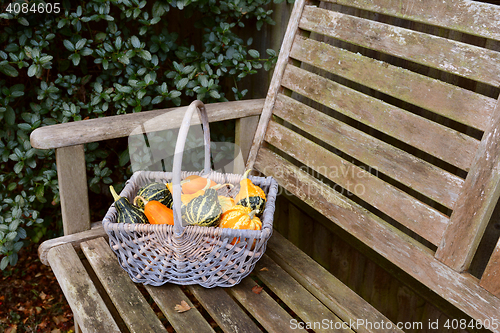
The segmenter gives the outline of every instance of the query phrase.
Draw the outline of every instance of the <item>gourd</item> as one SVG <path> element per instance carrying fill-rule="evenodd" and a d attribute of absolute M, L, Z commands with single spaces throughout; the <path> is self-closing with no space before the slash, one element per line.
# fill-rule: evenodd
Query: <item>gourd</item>
<path fill-rule="evenodd" d="M 220 204 L 223 212 L 224 213 L 229 209 L 235 206 L 235 202 L 233 198 L 219 195 L 218 198 Z"/>
<path fill-rule="evenodd" d="M 205 187 L 202 188 L 193 193 L 181 194 L 181 202 L 185 204 L 186 204 L 196 197 L 197 197 L 204 194 L 206 189 L 207 189 L 210 187 L 211 183 L 211 181 L 207 179 L 205 179 Z M 218 188 L 213 188 L 215 189 L 219 188 L 217 187 Z"/>
<path fill-rule="evenodd" d="M 257 210 L 262 214 L 266 200 L 266 196 L 264 192 L 260 187 L 253 184 L 249 178 L 248 180 L 248 175 L 251 170 L 248 170 L 244 173 L 243 178 L 240 182 L 240 189 L 238 193 L 235 198 L 236 205 L 239 205 L 251 208 L 251 210 Z"/>
<path fill-rule="evenodd" d="M 219 225 L 220 228 L 242 229 L 257 230 L 261 230 L 262 226 L 261 220 L 256 216 L 257 210 L 252 210 L 248 207 L 243 206 L 239 205 L 235 205 L 222 214 Z M 233 245 L 239 242 L 239 238 L 235 237 L 231 243 Z M 255 240 L 252 246 L 253 248 L 255 245 Z"/>
<path fill-rule="evenodd" d="M 174 219 L 173 210 L 169 208 L 160 202 L 155 200 L 148 200 L 141 196 L 136 196 L 134 200 L 134 204 L 142 203 L 144 207 L 144 212 L 150 224 L 165 224 L 174 225 Z"/>
<path fill-rule="evenodd" d="M 147 218 L 143 211 L 139 208 L 131 204 L 128 198 L 119 196 L 114 189 L 113 186 L 110 186 L 110 190 L 113 197 L 115 201 L 115 207 L 118 213 L 117 216 L 117 223 L 147 223 Z"/>
<path fill-rule="evenodd" d="M 257 210 L 252 210 L 248 207 L 243 206 L 239 205 L 235 205 L 222 214 L 219 225 L 220 228 L 244 229 L 255 230 L 261 230 L 262 226 L 261 220 L 256 216 Z"/>
<path fill-rule="evenodd" d="M 185 199 L 181 207 L 181 212 L 182 218 L 187 224 L 194 225 L 205 226 L 209 227 L 218 225 L 222 210 L 221 206 L 219 202 L 216 189 L 212 188 L 208 188 L 194 193 L 197 194 L 188 201 Z M 182 202 L 182 195 L 181 200 Z"/>
<path fill-rule="evenodd" d="M 185 194 L 193 194 L 202 189 L 207 185 L 207 181 L 209 181 L 209 187 L 212 187 L 218 184 L 213 181 L 208 179 L 207 178 L 196 175 L 192 175 L 187 177 L 181 182 L 182 189 L 182 193 Z"/>
<path fill-rule="evenodd" d="M 171 192 L 164 183 L 157 182 L 153 182 L 145 185 L 138 190 L 137 196 L 141 196 L 147 201 L 153 201 L 151 200 L 157 201 L 161 203 L 167 207 L 171 209 L 173 204 L 173 198 Z M 139 200 L 137 203 L 137 207 L 144 209 L 144 202 Z"/>

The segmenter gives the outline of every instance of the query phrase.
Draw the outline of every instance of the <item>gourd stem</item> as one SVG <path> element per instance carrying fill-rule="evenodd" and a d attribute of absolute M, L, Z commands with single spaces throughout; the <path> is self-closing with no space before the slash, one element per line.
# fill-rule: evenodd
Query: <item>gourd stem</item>
<path fill-rule="evenodd" d="M 121 198 L 120 197 L 116 192 L 112 185 L 110 185 L 110 191 L 115 201 L 117 201 Z"/>
<path fill-rule="evenodd" d="M 259 211 L 260 210 L 253 210 L 249 213 L 248 214 L 248 215 L 250 218 L 251 221 Z"/>
<path fill-rule="evenodd" d="M 228 186 L 232 188 L 234 187 L 234 185 L 230 183 L 225 183 L 223 184 L 218 184 L 211 187 L 213 189 L 218 190 L 224 186 Z"/>
<path fill-rule="evenodd" d="M 248 176 L 251 171 L 251 169 L 248 169 L 248 171 L 247 169 L 243 175 L 243 179 L 248 178 Z"/>
<path fill-rule="evenodd" d="M 137 204 L 137 200 L 140 199 L 144 204 L 145 207 L 147 205 L 149 201 L 144 198 L 145 197 L 140 196 L 136 196 L 134 199 L 133 204 L 137 206 L 138 206 Z"/>

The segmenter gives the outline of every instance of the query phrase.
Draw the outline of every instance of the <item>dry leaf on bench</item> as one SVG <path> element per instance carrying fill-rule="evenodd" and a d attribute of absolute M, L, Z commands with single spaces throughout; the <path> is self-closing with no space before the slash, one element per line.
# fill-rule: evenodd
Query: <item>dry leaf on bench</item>
<path fill-rule="evenodd" d="M 183 300 L 182 300 L 180 304 L 176 304 L 175 306 L 175 310 L 180 313 L 187 311 L 192 308 Z"/>
<path fill-rule="evenodd" d="M 259 270 L 261 271 L 268 271 L 268 268 L 266 267 L 264 267 Z"/>
<path fill-rule="evenodd" d="M 256 294 L 260 294 L 263 289 L 263 287 L 257 285 L 252 288 L 252 292 L 254 292 Z"/>

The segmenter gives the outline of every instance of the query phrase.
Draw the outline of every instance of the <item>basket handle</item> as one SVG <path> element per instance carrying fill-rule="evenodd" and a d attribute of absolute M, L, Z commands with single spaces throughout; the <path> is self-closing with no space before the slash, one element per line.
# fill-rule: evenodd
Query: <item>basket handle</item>
<path fill-rule="evenodd" d="M 181 184 L 180 186 L 181 176 L 182 160 L 185 144 L 191 121 L 192 116 L 195 110 L 197 110 L 202 124 L 204 135 L 205 158 L 204 165 L 204 174 L 207 174 L 211 172 L 210 158 L 210 134 L 208 121 L 208 117 L 204 103 L 199 100 L 194 100 L 189 106 L 185 114 L 179 130 L 174 154 L 172 175 L 173 199 L 174 231 L 177 236 L 181 235 L 184 229 L 182 224 L 181 209 Z"/>

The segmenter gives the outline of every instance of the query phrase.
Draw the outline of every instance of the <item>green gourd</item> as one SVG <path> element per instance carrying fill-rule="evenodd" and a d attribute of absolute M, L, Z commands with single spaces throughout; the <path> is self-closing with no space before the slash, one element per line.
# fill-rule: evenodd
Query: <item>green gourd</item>
<path fill-rule="evenodd" d="M 198 192 L 202 193 L 196 196 L 187 203 L 183 203 L 181 209 L 182 219 L 187 223 L 191 225 L 207 226 L 208 227 L 218 225 L 220 217 L 222 213 L 222 209 L 218 199 L 218 197 L 216 189 L 210 188 Z"/>
<path fill-rule="evenodd" d="M 171 209 L 173 204 L 173 199 L 172 195 L 170 191 L 164 183 L 157 182 L 153 182 L 145 185 L 138 190 L 137 196 L 143 197 L 147 201 L 158 201 L 167 207 Z M 137 201 L 137 205 L 139 208 L 144 209 L 144 202 L 141 200 Z"/>
<path fill-rule="evenodd" d="M 110 186 L 110 190 L 113 197 L 115 201 L 114 205 L 117 210 L 118 214 L 116 222 L 121 223 L 148 223 L 147 217 L 141 209 L 131 204 L 128 198 L 119 196 L 114 189 L 113 186 Z"/>

